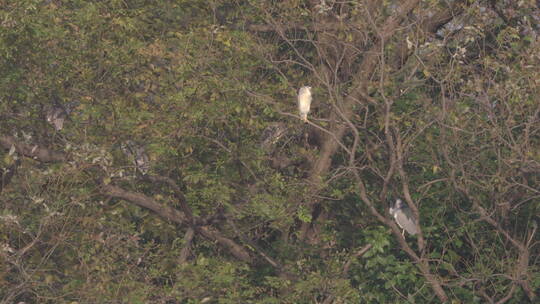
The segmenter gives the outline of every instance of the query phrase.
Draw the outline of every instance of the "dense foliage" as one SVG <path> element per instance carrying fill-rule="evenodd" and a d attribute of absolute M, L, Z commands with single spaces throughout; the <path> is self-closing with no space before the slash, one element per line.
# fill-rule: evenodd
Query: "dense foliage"
<path fill-rule="evenodd" d="M 0 0 L 0 303 L 534 303 L 540 289 L 539 231 L 540 197 L 540 11 L 538 1 L 480 0 L 332 1 L 180 0 L 149 1 Z M 402 198 L 419 220 L 420 234 L 403 234 L 387 211 L 396 198 Z M 297 114 L 296 93 L 302 85 L 313 86 L 313 105 L 305 125 Z M 50 121 L 53 108 L 66 117 L 62 127 Z"/>

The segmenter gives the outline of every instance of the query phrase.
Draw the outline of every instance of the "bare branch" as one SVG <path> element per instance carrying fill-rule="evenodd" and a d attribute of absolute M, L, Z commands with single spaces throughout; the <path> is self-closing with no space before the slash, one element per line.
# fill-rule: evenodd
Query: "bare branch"
<path fill-rule="evenodd" d="M 164 183 L 168 185 L 172 188 L 174 192 L 181 209 L 183 212 L 187 220 L 190 225 L 195 225 L 195 220 L 191 209 L 187 203 L 187 201 L 180 188 L 175 181 L 170 178 L 165 176 L 151 175 L 150 174 L 145 177 L 154 182 L 160 182 Z"/>
<path fill-rule="evenodd" d="M 345 275 L 348 273 L 350 266 L 355 259 L 361 257 L 366 253 L 372 248 L 372 244 L 367 244 L 367 245 L 358 250 L 357 252 L 353 254 L 350 258 L 345 264 L 342 271 L 342 274 Z"/>
<path fill-rule="evenodd" d="M 195 232 L 193 228 L 189 227 L 187 230 L 184 237 L 184 244 L 180 252 L 179 260 L 179 264 L 185 264 L 187 261 L 189 257 L 191 250 L 191 246 L 194 236 Z"/>

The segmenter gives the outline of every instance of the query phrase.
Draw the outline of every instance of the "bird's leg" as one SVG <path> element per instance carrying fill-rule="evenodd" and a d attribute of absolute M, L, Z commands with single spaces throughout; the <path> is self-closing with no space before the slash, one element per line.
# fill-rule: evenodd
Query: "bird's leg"
<path fill-rule="evenodd" d="M 404 238 L 405 229 L 402 229 L 402 235 Z"/>

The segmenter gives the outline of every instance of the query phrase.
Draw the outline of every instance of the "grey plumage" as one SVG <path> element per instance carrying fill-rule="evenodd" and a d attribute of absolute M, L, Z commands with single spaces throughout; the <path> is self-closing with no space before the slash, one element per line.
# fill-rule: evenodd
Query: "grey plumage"
<path fill-rule="evenodd" d="M 63 129 L 63 125 L 68 116 L 68 115 L 65 109 L 58 105 L 50 105 L 46 110 L 46 118 L 47 122 L 51 124 L 55 129 L 57 131 L 59 131 Z"/>
<path fill-rule="evenodd" d="M 261 146 L 264 150 L 268 150 L 280 140 L 287 132 L 287 126 L 283 123 L 277 122 L 271 124 L 264 129 L 261 136 Z"/>
<path fill-rule="evenodd" d="M 399 227 L 403 229 L 409 233 L 409 234 L 414 235 L 418 233 L 418 226 L 417 228 L 418 221 L 414 215 L 412 211 L 407 205 L 403 203 L 401 199 L 397 199 L 394 206 L 389 208 L 389 212 L 394 218 Z"/>
<path fill-rule="evenodd" d="M 147 174 L 150 168 L 149 158 L 144 148 L 131 140 L 127 140 L 127 141 L 121 144 L 121 148 L 125 155 L 129 157 L 132 161 L 137 170 L 143 175 Z"/>

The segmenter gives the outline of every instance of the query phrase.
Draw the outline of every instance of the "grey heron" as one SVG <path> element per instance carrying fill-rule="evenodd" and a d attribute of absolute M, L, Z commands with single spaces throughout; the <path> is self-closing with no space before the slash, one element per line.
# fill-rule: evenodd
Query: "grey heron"
<path fill-rule="evenodd" d="M 406 230 L 409 234 L 414 235 L 418 233 L 418 225 L 417 227 L 418 221 L 416 217 L 415 217 L 412 211 L 401 199 L 397 199 L 394 206 L 389 208 L 389 212 L 394 218 L 399 227 L 405 231 Z"/>
<path fill-rule="evenodd" d="M 47 122 L 51 124 L 54 128 L 57 132 L 58 131 L 62 130 L 64 122 L 67 119 L 68 115 L 67 111 L 62 107 L 56 104 L 48 107 L 45 114 Z"/>
<path fill-rule="evenodd" d="M 136 144 L 133 140 L 128 140 L 121 144 L 121 148 L 125 155 L 132 159 L 133 163 L 136 168 L 142 175 L 146 175 L 150 168 L 149 158 L 145 151 L 144 147 Z"/>
<path fill-rule="evenodd" d="M 276 144 L 287 132 L 287 126 L 283 123 L 277 122 L 271 124 L 264 129 L 261 136 L 261 146 L 264 150 L 268 150 L 271 146 Z"/>

